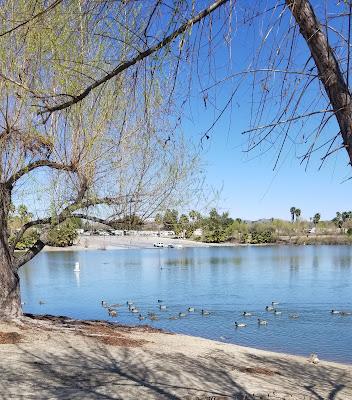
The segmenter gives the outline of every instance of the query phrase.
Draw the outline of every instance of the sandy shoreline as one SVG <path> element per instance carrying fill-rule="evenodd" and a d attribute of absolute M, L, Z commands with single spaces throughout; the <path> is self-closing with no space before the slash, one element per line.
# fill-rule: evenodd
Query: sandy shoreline
<path fill-rule="evenodd" d="M 321 361 L 316 365 L 309 362 L 307 358 L 238 346 L 185 335 L 163 333 L 148 327 L 114 327 L 105 323 L 92 324 L 79 321 L 58 322 L 36 321 L 35 325 L 27 324 L 21 327 L 7 324 L 0 324 L 0 394 L 7 399 L 201 399 L 234 399 L 259 399 L 261 395 L 271 399 L 352 399 L 352 369 L 350 365 Z"/>
<path fill-rule="evenodd" d="M 225 246 L 242 246 L 239 244 L 232 243 L 212 244 L 204 243 L 196 241 L 184 239 L 161 238 L 156 236 L 151 237 L 143 236 L 80 236 L 77 244 L 70 247 L 52 247 L 46 246 L 43 251 L 74 251 L 97 250 L 108 250 L 131 249 L 154 248 L 153 244 L 157 242 L 162 242 L 166 245 L 170 244 L 174 246 L 189 247 L 202 247 Z"/>

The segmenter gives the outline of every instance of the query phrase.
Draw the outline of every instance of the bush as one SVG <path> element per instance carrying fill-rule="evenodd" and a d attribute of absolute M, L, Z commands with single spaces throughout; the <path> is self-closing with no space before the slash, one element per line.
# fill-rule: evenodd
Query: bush
<path fill-rule="evenodd" d="M 266 231 L 260 232 L 255 231 L 251 233 L 250 243 L 255 244 L 274 243 L 276 240 L 275 236 L 274 236 L 272 231 L 268 230 L 264 230 Z"/>
<path fill-rule="evenodd" d="M 21 239 L 16 245 L 15 249 L 18 250 L 24 250 L 28 249 L 34 245 L 39 238 L 39 234 L 36 230 L 32 229 L 33 230 L 27 230 Z M 15 236 L 11 236 L 9 240 L 9 241 L 11 245 L 14 241 Z"/>
<path fill-rule="evenodd" d="M 69 221 L 59 226 L 54 228 L 49 232 L 48 239 L 48 246 L 60 247 L 73 246 L 74 242 L 78 235 L 77 234 L 75 224 Z"/>

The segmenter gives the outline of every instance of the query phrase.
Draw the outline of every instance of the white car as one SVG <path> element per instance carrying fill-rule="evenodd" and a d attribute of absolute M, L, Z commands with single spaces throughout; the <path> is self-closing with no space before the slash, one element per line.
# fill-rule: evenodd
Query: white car
<path fill-rule="evenodd" d="M 156 242 L 158 243 L 154 243 L 153 246 L 156 247 L 160 248 L 164 247 L 164 243 L 162 242 Z"/>

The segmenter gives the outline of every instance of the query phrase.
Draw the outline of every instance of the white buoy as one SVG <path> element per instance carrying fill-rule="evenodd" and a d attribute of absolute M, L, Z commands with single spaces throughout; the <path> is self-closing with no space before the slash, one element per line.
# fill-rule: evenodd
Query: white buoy
<path fill-rule="evenodd" d="M 80 265 L 78 261 L 75 263 L 74 273 L 75 272 L 80 272 Z"/>

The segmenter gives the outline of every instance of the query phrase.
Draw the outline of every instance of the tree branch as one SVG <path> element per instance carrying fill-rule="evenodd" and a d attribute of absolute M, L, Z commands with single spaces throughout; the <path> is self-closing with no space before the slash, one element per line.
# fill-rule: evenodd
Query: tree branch
<path fill-rule="evenodd" d="M 9 184 L 12 185 L 23 176 L 28 173 L 37 168 L 43 167 L 47 167 L 53 169 L 71 172 L 77 172 L 77 171 L 76 167 L 71 164 L 70 165 L 66 164 L 62 164 L 60 163 L 48 160 L 39 160 L 29 164 L 25 167 L 21 169 L 11 176 L 8 181 Z"/>
<path fill-rule="evenodd" d="M 55 0 L 53 3 L 43 10 L 36 14 L 30 18 L 20 23 L 14 27 L 8 30 L 1 33 L 0 34 L 0 38 L 24 26 L 43 15 L 47 12 L 53 9 L 60 4 L 63 0 Z"/>
<path fill-rule="evenodd" d="M 27 250 L 25 254 L 15 260 L 14 265 L 15 269 L 17 270 L 37 255 L 44 247 L 46 243 L 40 239 L 28 250 Z"/>
<path fill-rule="evenodd" d="M 44 107 L 44 110 L 38 112 L 39 116 L 48 113 L 50 114 L 56 111 L 65 109 L 79 102 L 89 95 L 91 91 L 98 87 L 137 63 L 161 49 L 170 43 L 181 34 L 199 22 L 229 0 L 217 0 L 211 5 L 187 21 L 176 30 L 158 43 L 137 55 L 128 61 L 123 62 L 120 64 L 109 73 L 89 86 L 82 92 L 68 101 L 51 107 Z"/>
<path fill-rule="evenodd" d="M 75 217 L 92 220 L 109 226 L 109 222 L 107 219 L 103 219 L 96 217 L 89 216 L 85 214 L 75 213 L 75 211 L 93 206 L 105 204 L 106 205 L 117 205 L 121 204 L 123 200 L 129 202 L 134 202 L 134 199 L 125 200 L 129 197 L 125 196 L 96 198 L 88 199 L 82 201 L 83 192 L 82 190 L 77 197 L 76 201 L 71 204 L 64 209 L 58 216 L 52 217 L 42 218 L 30 221 L 22 226 L 17 233 L 11 246 L 11 251 L 13 252 L 17 244 L 23 236 L 26 231 L 32 227 L 40 225 L 47 225 L 56 226 L 60 224 L 70 217 Z M 37 253 L 32 255 L 34 257 Z"/>

